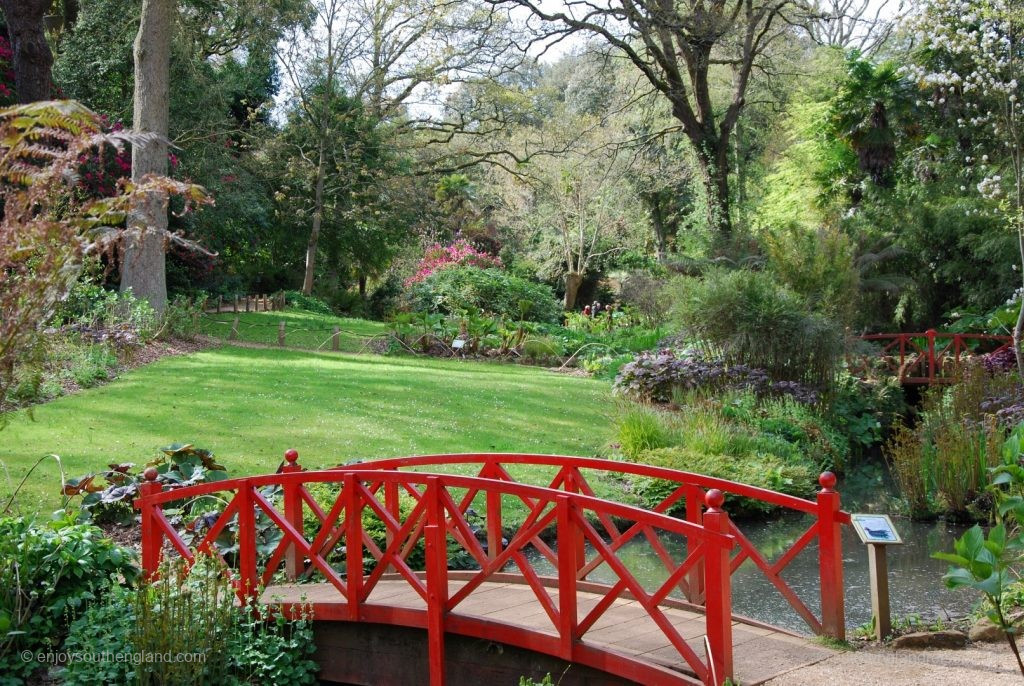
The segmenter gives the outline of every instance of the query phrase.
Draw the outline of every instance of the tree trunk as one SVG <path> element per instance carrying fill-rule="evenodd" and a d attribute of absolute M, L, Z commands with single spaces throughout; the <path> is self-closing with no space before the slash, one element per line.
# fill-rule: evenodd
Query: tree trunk
<path fill-rule="evenodd" d="M 49 99 L 52 80 L 51 70 L 53 62 L 53 56 L 46 39 L 43 19 L 52 4 L 52 0 L 0 0 L 0 7 L 3 11 L 11 41 L 17 98 L 20 103 L 26 103 Z"/>
<path fill-rule="evenodd" d="M 565 276 L 565 288 L 564 309 L 568 311 L 574 308 L 578 292 L 583 280 L 583 275 L 577 272 L 567 272 Z"/>
<path fill-rule="evenodd" d="M 313 289 L 316 263 L 316 257 L 322 221 L 323 209 L 323 198 L 325 179 L 325 134 L 321 134 L 318 163 L 316 174 L 313 221 L 307 245 L 305 271 L 302 289 L 303 294 L 310 295 Z"/>
<path fill-rule="evenodd" d="M 716 137 L 701 131 L 688 136 L 694 148 L 706 194 L 707 218 L 709 228 L 718 241 L 730 238 L 732 231 L 730 214 L 729 173 L 729 136 Z"/>
<path fill-rule="evenodd" d="M 148 174 L 167 175 L 167 144 L 169 109 L 169 74 L 171 33 L 173 22 L 174 0 L 143 0 L 139 30 L 134 44 L 135 78 L 133 129 L 136 133 L 156 134 L 156 139 L 143 144 L 134 144 L 132 151 L 132 181 L 139 182 Z M 121 273 L 121 291 L 131 289 L 136 297 L 146 300 L 159 313 L 166 307 L 165 239 L 168 223 L 166 193 L 150 193 L 136 199 L 129 208 Z"/>
<path fill-rule="evenodd" d="M 1022 282 L 1024 282 L 1024 147 L 1018 142 L 1012 149 L 1012 158 L 1015 176 L 1015 215 L 1013 219 L 1017 230 Z M 1024 352 L 1021 347 L 1024 336 L 1024 291 L 1019 297 L 1020 310 L 1012 332 L 1012 340 L 1019 374 L 1024 379 Z"/>
<path fill-rule="evenodd" d="M 667 248 L 667 242 L 665 217 L 662 193 L 657 192 L 641 193 L 640 197 L 646 206 L 650 214 L 651 224 L 654 233 L 655 243 L 656 259 L 660 262 L 664 262 Z"/>
<path fill-rule="evenodd" d="M 728 148 L 716 150 L 715 159 L 706 164 L 702 163 L 707 191 L 708 205 L 708 217 L 709 225 L 719 239 L 728 239 L 732 232 L 730 209 Z M 719 140 L 718 145 L 728 145 Z"/>
<path fill-rule="evenodd" d="M 358 288 L 359 294 L 361 298 L 365 299 L 367 290 L 367 278 L 364 273 L 360 273 L 358 277 Z"/>

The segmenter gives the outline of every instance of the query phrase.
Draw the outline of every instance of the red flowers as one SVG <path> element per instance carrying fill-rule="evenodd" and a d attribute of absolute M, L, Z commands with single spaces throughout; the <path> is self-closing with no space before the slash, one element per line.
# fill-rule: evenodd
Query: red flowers
<path fill-rule="evenodd" d="M 423 280 L 435 272 L 449 267 L 464 266 L 471 266 L 480 268 L 503 267 L 502 262 L 499 258 L 480 251 L 475 248 L 466 240 L 458 240 L 448 246 L 443 246 L 435 244 L 427 248 L 423 257 L 418 266 L 416 273 L 405 282 L 406 287 L 419 282 Z"/>

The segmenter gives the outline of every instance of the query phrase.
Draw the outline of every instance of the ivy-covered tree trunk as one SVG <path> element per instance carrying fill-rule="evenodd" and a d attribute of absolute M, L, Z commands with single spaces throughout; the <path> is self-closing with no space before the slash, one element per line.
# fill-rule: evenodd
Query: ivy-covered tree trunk
<path fill-rule="evenodd" d="M 3 11 L 11 41 L 13 53 L 13 66 L 15 74 L 15 86 L 19 103 L 26 103 L 49 99 L 52 80 L 53 55 L 46 39 L 43 19 L 52 4 L 52 0 L 0 0 L 0 7 Z"/>
<path fill-rule="evenodd" d="M 174 0 L 143 0 L 140 25 L 134 46 L 135 74 L 133 128 L 136 133 L 153 135 L 145 144 L 134 144 L 132 152 L 132 180 L 138 182 L 148 174 L 166 175 L 168 168 L 167 141 L 169 113 L 169 74 L 171 33 L 173 22 Z M 168 223 L 166 194 L 149 193 L 132 204 L 129 210 L 121 268 L 121 291 L 131 289 L 136 297 L 146 300 L 159 313 L 166 307 L 165 237 Z"/>
<path fill-rule="evenodd" d="M 706 194 L 707 214 L 708 226 L 719 239 L 726 239 L 731 235 L 732 229 L 730 210 L 729 166 L 728 155 L 729 136 L 715 137 L 701 133 L 689 137 L 694 146 Z"/>

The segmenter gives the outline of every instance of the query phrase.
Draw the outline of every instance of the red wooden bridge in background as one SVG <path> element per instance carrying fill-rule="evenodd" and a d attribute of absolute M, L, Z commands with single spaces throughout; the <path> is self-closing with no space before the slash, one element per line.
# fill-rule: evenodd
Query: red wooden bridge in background
<path fill-rule="evenodd" d="M 991 353 L 1013 348 L 1012 337 L 1004 335 L 940 333 L 932 329 L 921 333 L 885 333 L 858 336 L 860 340 L 881 343 L 880 357 L 892 374 L 899 377 L 901 383 L 911 385 L 928 385 L 954 382 L 966 359 L 980 352 Z"/>
<path fill-rule="evenodd" d="M 748 685 L 829 656 L 831 651 L 777 628 L 733 615 L 731 574 L 750 561 L 806 622 L 811 632 L 843 639 L 845 631 L 840 527 L 847 523 L 831 473 L 821 474 L 821 490 L 813 501 L 724 480 L 665 468 L 592 458 L 515 454 L 457 454 L 388 459 L 318 471 L 304 471 L 290 450 L 278 473 L 165 490 L 151 468 L 135 505 L 141 510 L 144 570 L 156 575 L 162 556 L 177 554 L 191 563 L 199 553 L 219 556 L 230 567 L 239 599 L 272 603 L 292 614 L 311 609 L 317 624 L 391 625 L 426 630 L 427 665 L 411 665 L 401 683 L 443 684 L 454 675 L 445 638 L 474 637 L 557 658 L 620 679 L 616 683 L 721 685 L 728 677 Z M 773 560 L 766 559 L 722 508 L 726 494 L 767 502 L 809 516 L 809 528 Z M 216 493 L 228 502 L 225 508 L 196 546 L 189 548 L 164 514 L 164 506 Z M 597 497 L 590 483 L 595 475 L 634 476 L 665 481 L 667 495 L 651 511 Z M 818 613 L 781 577 L 787 565 L 816 542 L 820 589 Z M 661 582 L 642 584 L 622 554 L 626 545 L 649 545 L 664 567 Z M 268 555 L 258 555 L 257 522 L 280 531 L 280 541 Z M 237 524 L 237 554 L 223 556 L 215 541 L 232 521 Z M 550 475 L 546 486 L 522 484 L 514 477 L 525 468 Z M 448 568 L 454 552 L 471 559 L 476 569 L 457 571 Z M 317 654 L 326 679 L 332 659 L 344 661 L 343 650 L 337 656 Z M 416 570 L 410 560 L 422 541 L 425 567 Z M 337 679 L 358 683 L 350 659 Z M 368 525 L 387 532 L 383 546 L 370 535 Z M 617 580 L 600 584 L 590 578 L 597 569 Z M 355 666 L 370 669 L 371 654 Z M 678 507 L 686 517 L 667 515 Z M 514 529 L 505 525 L 514 512 Z M 482 512 L 483 527 L 474 526 Z"/>

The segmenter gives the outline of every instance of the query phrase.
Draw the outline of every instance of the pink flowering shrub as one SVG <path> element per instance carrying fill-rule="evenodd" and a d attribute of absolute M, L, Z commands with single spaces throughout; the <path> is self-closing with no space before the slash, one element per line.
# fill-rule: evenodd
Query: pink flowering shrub
<path fill-rule="evenodd" d="M 499 268 L 503 267 L 501 259 L 478 250 L 465 240 L 459 240 L 447 246 L 435 244 L 427 248 L 423 257 L 420 262 L 414 275 L 405 281 L 405 287 L 421 282 L 433 273 L 449 267 L 471 266 L 483 269 L 490 268 Z"/>
<path fill-rule="evenodd" d="M 121 179 L 128 179 L 131 175 L 131 147 L 128 143 L 119 149 L 109 144 L 95 147 L 79 155 L 78 160 L 79 187 L 88 198 L 113 197 L 119 194 L 118 184 Z M 103 114 L 100 118 L 104 132 L 122 132 L 125 126 L 120 121 L 109 124 L 107 117 Z M 178 168 L 179 160 L 174 153 L 168 153 L 168 159 L 171 175 Z"/>
<path fill-rule="evenodd" d="M 111 144 L 95 147 L 79 155 L 78 159 L 79 187 L 89 197 L 112 197 L 119 194 L 118 183 L 120 179 L 131 177 L 131 151 L 128 145 L 119 150 Z M 104 130 L 119 132 L 123 130 L 123 126 L 119 121 L 107 128 L 105 117 L 101 119 Z"/>
<path fill-rule="evenodd" d="M 5 106 L 14 104 L 16 100 L 14 90 L 15 75 L 12 67 L 13 61 L 13 52 L 9 41 L 6 36 L 0 35 L 0 106 Z"/>

